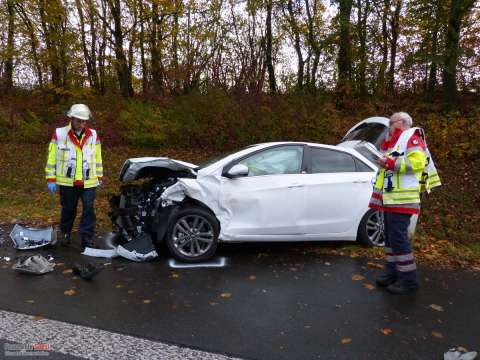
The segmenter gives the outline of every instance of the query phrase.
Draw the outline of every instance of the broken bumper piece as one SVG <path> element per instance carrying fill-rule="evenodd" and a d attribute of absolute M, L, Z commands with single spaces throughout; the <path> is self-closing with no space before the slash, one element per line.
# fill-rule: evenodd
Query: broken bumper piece
<path fill-rule="evenodd" d="M 23 273 L 34 274 L 44 274 L 53 271 L 55 264 L 50 262 L 44 257 L 40 255 L 34 255 L 19 259 L 12 267 L 12 269 Z"/>
<path fill-rule="evenodd" d="M 56 242 L 56 233 L 51 226 L 45 229 L 40 229 L 25 227 L 16 223 L 10 234 L 10 237 L 12 240 L 15 248 L 21 250 L 25 250 L 38 248 L 50 244 L 54 245 Z"/>
<path fill-rule="evenodd" d="M 146 234 L 143 234 L 129 242 L 123 245 L 119 245 L 116 250 L 118 255 L 133 261 L 141 262 L 153 259 L 157 257 L 158 255 L 153 244 L 150 236 Z"/>

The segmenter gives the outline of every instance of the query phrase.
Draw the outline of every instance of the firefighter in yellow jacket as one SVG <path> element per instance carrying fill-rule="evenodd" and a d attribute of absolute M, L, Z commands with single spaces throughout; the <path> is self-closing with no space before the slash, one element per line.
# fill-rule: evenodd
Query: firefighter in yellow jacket
<path fill-rule="evenodd" d="M 86 126 L 91 117 L 91 110 L 85 104 L 73 104 L 67 114 L 71 122 L 65 127 L 57 128 L 53 134 L 49 145 L 47 162 L 45 170 L 48 189 L 51 193 L 56 193 L 58 186 L 62 208 L 61 215 L 60 228 L 61 232 L 60 243 L 64 245 L 70 244 L 71 238 L 71 232 L 75 218 L 79 199 L 81 199 L 83 207 L 80 223 L 81 244 L 82 250 L 86 247 L 95 247 L 94 238 L 96 220 L 94 205 L 96 187 L 102 185 L 103 171 L 100 139 L 95 130 Z"/>

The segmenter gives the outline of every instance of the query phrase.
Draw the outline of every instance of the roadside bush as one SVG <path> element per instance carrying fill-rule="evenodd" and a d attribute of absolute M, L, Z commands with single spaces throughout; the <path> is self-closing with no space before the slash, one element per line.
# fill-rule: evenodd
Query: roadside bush
<path fill-rule="evenodd" d="M 135 100 L 127 102 L 123 110 L 120 111 L 119 117 L 126 132 L 126 139 L 131 145 L 138 146 L 144 146 L 153 147 L 164 146 L 166 137 L 165 131 L 166 125 L 159 108 L 153 104 Z"/>

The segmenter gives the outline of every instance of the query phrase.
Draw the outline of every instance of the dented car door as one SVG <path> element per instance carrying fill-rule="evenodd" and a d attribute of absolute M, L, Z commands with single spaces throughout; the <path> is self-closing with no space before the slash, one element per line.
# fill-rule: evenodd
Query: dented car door
<path fill-rule="evenodd" d="M 269 236 L 275 236 L 274 240 L 292 240 L 304 233 L 303 223 L 305 218 L 306 212 L 304 177 L 304 145 L 285 145 L 264 149 L 241 159 L 230 165 L 241 164 L 246 165 L 249 169 L 249 175 L 231 179 L 223 176 L 220 192 L 220 206 L 230 212 L 229 221 L 223 231 L 225 240 L 246 240 L 250 239 L 267 240 Z"/>

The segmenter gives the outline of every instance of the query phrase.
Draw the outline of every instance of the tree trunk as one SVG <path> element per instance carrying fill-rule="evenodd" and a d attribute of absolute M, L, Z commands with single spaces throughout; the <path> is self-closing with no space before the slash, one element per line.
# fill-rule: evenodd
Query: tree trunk
<path fill-rule="evenodd" d="M 456 80 L 457 74 L 457 69 L 459 54 L 459 48 L 460 34 L 462 23 L 468 13 L 474 4 L 475 0 L 452 0 L 449 11 L 444 57 L 443 78 L 444 96 L 447 108 L 451 108 L 455 107 L 456 102 L 457 84 Z"/>
<path fill-rule="evenodd" d="M 269 81 L 270 93 L 276 93 L 277 89 L 276 81 L 275 77 L 275 73 L 272 56 L 272 0 L 267 0 L 266 9 L 267 9 L 266 26 L 266 64 L 268 73 Z"/>
<path fill-rule="evenodd" d="M 395 73 L 396 59 L 398 40 L 400 30 L 399 27 L 400 13 L 402 6 L 402 0 L 396 0 L 394 13 L 392 17 L 390 22 L 391 34 L 391 40 L 390 47 L 391 45 L 390 58 L 390 66 L 388 74 L 388 86 L 389 94 L 393 94 L 395 89 L 394 87 Z"/>
<path fill-rule="evenodd" d="M 120 0 L 109 0 L 108 2 L 111 14 L 114 24 L 113 32 L 114 42 L 114 49 L 116 60 L 115 66 L 122 96 L 127 97 L 132 97 L 134 94 L 132 83 L 131 75 L 123 47 L 124 37 L 121 20 L 121 15 Z"/>
<path fill-rule="evenodd" d="M 10 92 L 13 87 L 13 74 L 14 52 L 15 17 L 14 0 L 6 0 L 8 19 L 7 38 L 6 55 L 4 71 L 3 78 L 3 84 L 5 92 Z"/>
<path fill-rule="evenodd" d="M 305 64 L 302 53 L 301 48 L 300 31 L 295 17 L 295 13 L 293 7 L 292 0 L 288 0 L 287 5 L 288 15 L 287 17 L 290 24 L 291 30 L 294 36 L 294 46 L 297 56 L 297 88 L 302 90 L 304 79 L 304 64 Z"/>
<path fill-rule="evenodd" d="M 350 29 L 350 19 L 353 2 L 353 0 L 339 0 L 339 49 L 337 61 L 338 71 L 338 80 L 337 87 L 340 95 L 345 95 L 350 92 L 352 80 L 352 63 Z"/>
<path fill-rule="evenodd" d="M 377 94 L 384 95 L 385 93 L 385 78 L 387 66 L 388 56 L 388 29 L 387 25 L 390 5 L 390 0 L 383 0 L 382 23 L 382 44 L 381 48 L 382 56 L 382 60 L 379 69 L 377 78 L 376 91 Z"/>
<path fill-rule="evenodd" d="M 370 4 L 369 0 L 365 1 L 364 8 L 362 5 L 362 0 L 357 0 L 358 12 L 358 28 L 359 48 L 359 55 L 358 82 L 359 82 L 358 86 L 359 92 L 361 96 L 365 96 L 367 93 L 366 79 L 367 57 L 367 20 L 370 9 Z"/>

